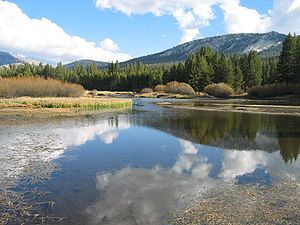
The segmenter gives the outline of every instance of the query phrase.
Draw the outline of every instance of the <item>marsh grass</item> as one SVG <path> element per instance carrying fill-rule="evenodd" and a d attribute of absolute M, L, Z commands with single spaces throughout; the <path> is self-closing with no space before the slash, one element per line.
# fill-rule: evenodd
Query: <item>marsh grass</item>
<path fill-rule="evenodd" d="M 3 78 L 0 77 L 0 98 L 12 98 L 25 96 L 36 97 L 79 97 L 83 95 L 85 91 L 81 85 L 64 82 L 50 78 L 46 79 L 39 77 L 25 77 Z"/>
<path fill-rule="evenodd" d="M 0 108 L 67 108 L 90 109 L 95 109 L 116 108 L 129 107 L 132 105 L 132 101 L 129 99 L 121 99 L 105 98 L 107 99 L 99 98 L 88 98 L 84 97 L 80 98 L 40 98 L 20 97 L 22 98 L 4 99 L 0 99 Z"/>

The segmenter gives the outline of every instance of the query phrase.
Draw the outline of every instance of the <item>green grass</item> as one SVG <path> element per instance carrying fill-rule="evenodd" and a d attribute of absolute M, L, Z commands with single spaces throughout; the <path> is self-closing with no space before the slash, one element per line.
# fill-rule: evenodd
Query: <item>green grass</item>
<path fill-rule="evenodd" d="M 5 99 L 0 99 L 0 108 L 65 108 L 88 109 L 95 109 L 116 108 L 131 107 L 133 102 L 129 99 L 122 99 L 104 98 L 106 99 L 98 98 L 41 98 L 37 98 L 21 97 L 23 98 Z"/>

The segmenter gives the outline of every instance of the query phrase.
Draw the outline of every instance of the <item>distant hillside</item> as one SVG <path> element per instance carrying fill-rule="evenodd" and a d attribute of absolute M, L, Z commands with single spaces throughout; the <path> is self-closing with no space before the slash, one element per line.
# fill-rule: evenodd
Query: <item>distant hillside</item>
<path fill-rule="evenodd" d="M 162 52 L 133 59 L 123 63 L 128 64 L 135 63 L 140 61 L 146 64 L 166 63 L 185 60 L 190 53 L 194 53 L 202 47 L 206 46 L 210 47 L 215 51 L 216 51 L 228 54 L 239 53 L 247 53 L 253 50 L 257 50 L 262 57 L 279 56 L 282 46 L 281 44 L 286 37 L 286 35 L 275 32 L 268 32 L 270 33 L 258 34 L 231 34 L 220 36 L 201 39 L 192 41 L 172 48 Z"/>
<path fill-rule="evenodd" d="M 22 61 L 21 60 L 6 52 L 4 52 L 0 51 L 0 66 L 5 65 L 18 63 L 22 63 Z"/>
<path fill-rule="evenodd" d="M 109 65 L 109 63 L 108 62 L 104 62 L 91 60 L 80 60 L 78 61 L 72 62 L 68 64 L 65 65 L 66 68 L 73 68 L 77 65 L 81 65 L 88 66 L 93 64 L 94 63 L 95 63 L 97 67 L 105 67 Z"/>

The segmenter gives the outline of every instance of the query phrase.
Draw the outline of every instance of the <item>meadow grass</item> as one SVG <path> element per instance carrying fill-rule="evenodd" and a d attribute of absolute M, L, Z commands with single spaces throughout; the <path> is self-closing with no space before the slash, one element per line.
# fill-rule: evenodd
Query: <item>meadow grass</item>
<path fill-rule="evenodd" d="M 87 109 L 95 109 L 116 108 L 128 107 L 132 106 L 132 100 L 128 99 L 101 98 L 89 98 L 85 97 L 77 98 L 41 98 L 19 97 L 21 98 L 4 99 L 0 99 L 0 108 L 58 108 L 64 108 Z"/>

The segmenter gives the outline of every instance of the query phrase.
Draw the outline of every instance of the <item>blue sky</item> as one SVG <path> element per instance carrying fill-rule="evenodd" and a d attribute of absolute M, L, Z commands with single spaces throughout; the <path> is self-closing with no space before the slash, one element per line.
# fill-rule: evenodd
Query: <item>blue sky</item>
<path fill-rule="evenodd" d="M 43 17 L 60 27 L 69 37 L 78 36 L 89 42 L 94 42 L 96 47 L 102 48 L 101 41 L 108 39 L 117 47 L 113 54 L 109 54 L 105 57 L 95 57 L 96 49 L 90 49 L 90 54 L 79 54 L 77 49 L 76 54 L 65 51 L 66 57 L 61 54 L 49 52 L 45 56 L 32 45 L 32 52 L 29 46 L 23 51 L 12 46 L 6 49 L 16 54 L 42 60 L 47 56 L 54 61 L 62 60 L 66 61 L 86 57 L 111 60 L 114 56 L 126 59 L 125 54 L 130 57 L 136 57 L 164 50 L 181 43 L 199 38 L 239 32 L 265 32 L 273 30 L 287 33 L 286 27 L 290 27 L 297 22 L 300 15 L 300 5 L 299 0 L 199 0 L 190 1 L 176 0 L 171 1 L 163 0 L 153 0 L 153 4 L 148 0 L 137 1 L 133 0 L 74 0 L 70 1 L 54 0 L 50 1 L 40 0 L 18 0 L 4 1 L 0 0 L 3 4 L 3 9 L 10 7 L 7 3 L 14 3 L 27 16 L 31 19 L 38 19 L 45 28 L 44 23 L 40 21 Z M 297 19 L 293 24 L 293 18 L 284 18 L 285 12 L 279 9 L 280 4 L 284 4 L 288 7 L 294 5 L 291 15 Z M 280 16 L 287 21 L 287 26 L 284 24 L 278 25 Z M 0 37 L 0 50 L 3 45 Z M 55 43 L 56 46 L 61 44 L 66 42 Z M 19 23 L 27 19 L 22 18 Z M 50 34 L 55 37 L 54 31 Z M 111 51 L 109 47 L 104 50 Z M 269 10 L 274 10 L 270 15 Z M 34 26 L 33 30 L 39 29 Z M 73 44 L 78 47 L 79 43 Z M 296 29 L 291 32 L 298 32 Z"/>

